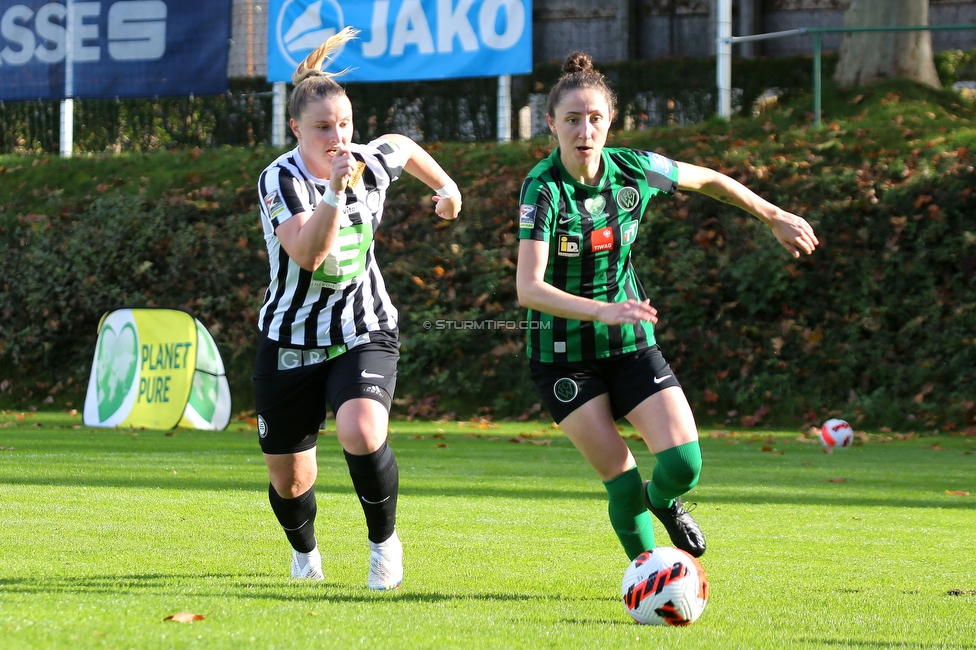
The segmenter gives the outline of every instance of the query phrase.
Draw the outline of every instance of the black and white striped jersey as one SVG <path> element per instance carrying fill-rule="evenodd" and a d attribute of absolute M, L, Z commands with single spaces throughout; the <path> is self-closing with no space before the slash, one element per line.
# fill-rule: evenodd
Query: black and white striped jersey
<path fill-rule="evenodd" d="M 296 148 L 282 155 L 263 171 L 258 182 L 261 216 L 270 265 L 270 281 L 257 324 L 264 335 L 282 344 L 313 348 L 341 346 L 347 349 L 369 341 L 369 332 L 396 329 L 398 313 L 389 296 L 374 254 L 374 234 L 382 219 L 387 189 L 400 175 L 405 161 L 403 152 L 390 142 L 379 139 L 365 145 L 350 144 L 354 158 L 366 164 L 354 188 L 347 188 L 337 241 L 322 265 L 313 272 L 303 269 L 288 256 L 275 233 L 277 226 L 301 212 L 312 212 L 325 193 L 329 181 L 312 176 Z"/>

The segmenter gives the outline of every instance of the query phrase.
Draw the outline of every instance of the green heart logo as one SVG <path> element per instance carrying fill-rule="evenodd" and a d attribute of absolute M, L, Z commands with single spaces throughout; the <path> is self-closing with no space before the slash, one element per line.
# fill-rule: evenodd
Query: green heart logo
<path fill-rule="evenodd" d="M 96 364 L 96 384 L 99 420 L 103 422 L 116 413 L 130 391 L 135 377 L 138 358 L 138 344 L 135 329 L 131 323 L 126 323 L 118 335 L 109 325 L 104 326 L 100 335 L 98 345 L 98 356 Z"/>
<path fill-rule="evenodd" d="M 189 403 L 199 415 L 205 419 L 208 423 L 212 423 L 218 400 L 219 386 L 217 377 L 198 371 L 194 373 L 190 395 L 189 399 Z"/>
<path fill-rule="evenodd" d="M 591 215 L 597 215 L 603 212 L 606 205 L 606 199 L 601 195 L 595 196 L 597 197 L 587 198 L 584 202 L 584 206 Z"/>
<path fill-rule="evenodd" d="M 218 402 L 219 392 L 219 382 L 217 376 L 219 369 L 219 354 L 209 335 L 202 330 L 202 325 L 197 321 L 197 345 L 196 370 L 193 377 L 191 390 L 188 402 L 207 422 L 212 423 L 214 413 Z"/>

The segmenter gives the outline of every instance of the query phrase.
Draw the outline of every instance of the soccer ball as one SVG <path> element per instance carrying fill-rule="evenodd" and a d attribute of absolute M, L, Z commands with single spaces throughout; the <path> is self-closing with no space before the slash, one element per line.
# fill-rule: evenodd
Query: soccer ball
<path fill-rule="evenodd" d="M 659 547 L 643 553 L 633 560 L 624 573 L 622 585 L 622 596 L 626 610 L 637 623 L 648 625 L 688 626 L 698 619 L 704 610 L 708 596 L 708 582 L 706 573 L 698 560 L 682 550 L 671 547 Z"/>
<path fill-rule="evenodd" d="M 850 424 L 843 420 L 839 419 L 828 419 L 821 427 L 819 436 L 822 443 L 825 447 L 847 447 L 851 445 L 853 438 L 853 430 Z"/>

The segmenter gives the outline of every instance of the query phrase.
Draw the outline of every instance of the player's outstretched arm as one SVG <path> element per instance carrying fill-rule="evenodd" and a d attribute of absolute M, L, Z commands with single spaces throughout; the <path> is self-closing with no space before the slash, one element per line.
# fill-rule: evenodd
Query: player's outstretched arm
<path fill-rule="evenodd" d="M 458 217 L 461 207 L 461 194 L 456 184 L 429 153 L 410 138 L 399 134 L 388 134 L 380 137 L 394 144 L 404 152 L 407 158 L 403 169 L 426 184 L 437 193 L 432 197 L 436 204 L 435 213 L 443 219 L 454 219 Z"/>
<path fill-rule="evenodd" d="M 677 161 L 678 173 L 678 189 L 698 192 L 740 208 L 757 217 L 769 226 L 777 239 L 790 253 L 794 257 L 799 257 L 801 253 L 812 254 L 819 242 L 810 224 L 803 218 L 784 210 L 762 198 L 740 183 L 724 174 L 707 168 Z"/>

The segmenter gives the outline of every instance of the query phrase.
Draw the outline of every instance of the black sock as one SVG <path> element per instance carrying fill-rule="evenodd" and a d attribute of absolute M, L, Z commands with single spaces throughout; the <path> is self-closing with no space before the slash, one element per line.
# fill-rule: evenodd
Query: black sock
<path fill-rule="evenodd" d="M 366 520 L 369 540 L 375 543 L 382 543 L 391 537 L 395 529 L 396 509 L 399 481 L 397 463 L 391 448 L 385 441 L 383 446 L 375 452 L 365 455 L 352 455 L 345 451 L 345 456 L 353 484 L 363 508 Z"/>
<path fill-rule="evenodd" d="M 314 531 L 314 524 L 317 508 L 313 487 L 299 497 L 287 499 L 280 496 L 271 484 L 269 484 L 269 500 L 272 508 L 289 541 L 294 549 L 299 552 L 306 553 L 311 552 L 316 546 Z"/>

